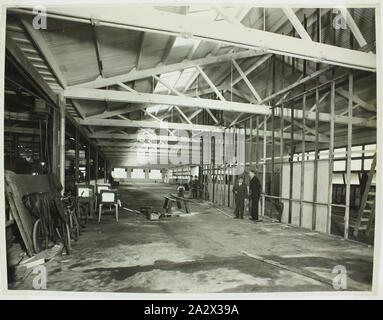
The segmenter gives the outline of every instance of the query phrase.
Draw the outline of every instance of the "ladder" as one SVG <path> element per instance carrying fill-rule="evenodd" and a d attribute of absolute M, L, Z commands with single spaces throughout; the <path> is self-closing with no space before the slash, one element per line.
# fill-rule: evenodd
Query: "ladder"
<path fill-rule="evenodd" d="M 368 176 L 367 182 L 365 188 L 361 201 L 361 204 L 359 209 L 357 218 L 356 222 L 354 226 L 354 230 L 353 234 L 357 238 L 359 230 L 365 230 L 367 235 L 369 235 L 374 221 L 375 215 L 375 209 L 376 189 L 374 185 L 372 185 L 372 180 L 375 173 L 376 163 L 376 159 L 377 155 L 375 153 Z"/>

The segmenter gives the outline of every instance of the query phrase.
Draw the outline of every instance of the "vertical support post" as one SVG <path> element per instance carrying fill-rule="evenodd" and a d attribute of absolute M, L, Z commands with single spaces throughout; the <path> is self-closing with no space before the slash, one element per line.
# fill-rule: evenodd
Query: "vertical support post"
<path fill-rule="evenodd" d="M 227 169 L 226 156 L 226 142 L 225 131 L 224 129 L 223 136 L 223 173 L 223 205 L 226 206 L 226 187 L 227 177 L 226 173 Z"/>
<path fill-rule="evenodd" d="M 270 184 L 270 196 L 274 196 L 274 180 L 275 162 L 275 147 L 274 149 L 275 141 L 275 133 L 274 129 L 275 113 L 274 107 L 272 107 L 271 124 L 272 139 L 271 140 L 271 165 Z M 269 201 L 270 205 L 269 208 L 269 212 L 270 218 L 272 215 L 272 210 L 273 198 L 270 198 Z"/>
<path fill-rule="evenodd" d="M 204 156 L 204 147 L 203 149 L 204 143 L 204 137 L 201 136 L 200 139 L 200 166 L 198 180 L 197 195 L 197 199 L 199 199 L 201 194 L 200 189 L 204 181 L 203 182 L 204 176 L 204 160 L 203 162 Z M 203 194 L 202 195 L 203 197 Z"/>
<path fill-rule="evenodd" d="M 252 165 L 252 153 L 253 137 L 253 117 L 250 117 L 250 137 L 249 154 L 249 168 L 251 171 Z"/>
<path fill-rule="evenodd" d="M 283 178 L 284 155 L 284 135 L 283 137 L 284 131 L 284 104 L 283 100 L 281 106 L 280 125 L 280 158 L 280 174 L 279 193 L 280 199 L 282 199 Z M 281 223 L 281 219 L 282 215 L 281 214 L 279 220 Z"/>
<path fill-rule="evenodd" d="M 303 213 L 304 187 L 304 178 L 306 154 L 305 149 L 305 131 L 306 123 L 305 119 L 306 115 L 305 108 L 306 110 L 306 94 L 303 94 L 302 105 L 302 142 L 301 163 L 301 173 L 300 194 L 300 201 L 299 222 L 299 226 L 302 226 L 303 217 Z"/>
<path fill-rule="evenodd" d="M 347 156 L 346 189 L 346 198 L 345 202 L 346 207 L 345 211 L 344 232 L 344 238 L 348 240 L 349 226 L 350 204 L 351 172 L 351 160 L 352 138 L 352 114 L 353 98 L 352 100 L 353 94 L 353 76 L 351 72 L 349 74 L 349 85 L 348 108 L 348 114 L 347 147 Z"/>
<path fill-rule="evenodd" d="M 99 157 L 98 150 L 96 147 L 95 154 L 95 162 L 94 166 L 95 174 L 95 190 L 97 190 L 97 183 L 99 172 Z"/>
<path fill-rule="evenodd" d="M 328 155 L 329 169 L 328 188 L 327 221 L 326 230 L 327 234 L 331 234 L 331 228 L 332 206 L 333 182 L 332 184 L 333 176 L 333 164 L 334 142 L 334 129 L 335 101 L 335 82 L 333 81 L 331 82 L 330 101 L 330 129 L 329 150 Z"/>
<path fill-rule="evenodd" d="M 212 173 L 211 178 L 212 176 L 212 199 L 211 199 L 213 203 L 216 201 L 215 192 L 216 183 L 215 182 L 216 177 L 215 166 L 215 136 L 212 136 L 211 139 L 211 146 L 212 144 L 211 153 L 211 164 L 212 162 L 211 169 Z"/>
<path fill-rule="evenodd" d="M 90 174 L 90 161 L 91 145 L 89 141 L 88 143 L 87 149 L 87 153 L 86 158 L 87 156 L 86 163 L 86 171 L 87 183 L 90 184 L 91 177 Z"/>
<path fill-rule="evenodd" d="M 104 183 L 107 183 L 108 182 L 107 177 L 108 177 L 107 172 L 107 161 L 104 157 Z"/>
<path fill-rule="evenodd" d="M 292 202 L 293 188 L 293 177 L 294 157 L 295 150 L 294 143 L 294 101 L 292 101 L 291 108 L 291 119 L 290 140 L 290 162 L 289 183 L 289 210 L 288 223 L 291 224 L 292 222 L 292 208 L 293 200 Z"/>
<path fill-rule="evenodd" d="M 256 160 L 256 168 L 258 172 L 259 158 L 259 124 L 260 126 L 259 122 L 259 118 L 257 115 L 256 120 L 256 128 L 257 126 L 256 133 L 256 158 L 255 156 Z"/>
<path fill-rule="evenodd" d="M 266 167 L 267 147 L 266 135 L 267 127 L 267 118 L 265 115 L 264 120 L 263 143 L 263 169 L 262 188 L 263 193 L 262 210 L 262 216 L 264 216 L 265 212 L 265 203 L 266 199 L 265 195 L 266 195 Z"/>
<path fill-rule="evenodd" d="M 63 187 L 62 194 L 66 193 L 65 192 L 65 119 L 66 121 L 65 112 L 65 97 L 61 94 L 59 94 L 58 97 L 59 100 L 58 103 L 60 111 L 60 132 L 59 153 L 59 165 L 60 181 Z"/>
<path fill-rule="evenodd" d="M 80 138 L 79 131 L 76 127 L 75 136 L 75 169 L 74 167 L 75 175 L 75 183 L 79 183 L 80 182 L 79 179 L 79 140 Z"/>
<path fill-rule="evenodd" d="M 315 121 L 315 145 L 314 164 L 314 168 L 313 189 L 313 201 L 312 222 L 312 230 L 316 230 L 316 224 L 317 206 L 316 202 L 317 202 L 318 172 L 319 147 L 318 137 L 319 115 L 319 91 L 317 87 L 316 92 L 316 100 Z"/>
<path fill-rule="evenodd" d="M 54 109 L 53 108 L 52 117 L 52 160 L 50 165 L 51 167 L 51 172 L 57 176 L 59 175 L 58 169 L 59 159 L 59 152 L 58 148 L 59 144 L 59 130 L 60 114 L 58 110 Z"/>
<path fill-rule="evenodd" d="M 316 11 L 316 20 L 317 18 L 316 25 L 316 33 L 317 37 L 316 41 L 319 43 L 321 43 L 321 31 L 322 27 L 321 22 L 321 10 L 319 7 Z M 316 66 L 316 70 L 318 71 L 320 67 L 320 63 L 317 63 Z"/>
<path fill-rule="evenodd" d="M 13 151 L 12 155 L 13 157 L 12 166 L 13 170 L 16 170 L 16 166 L 17 160 L 19 154 L 18 141 L 18 134 L 14 133 L 13 136 Z"/>

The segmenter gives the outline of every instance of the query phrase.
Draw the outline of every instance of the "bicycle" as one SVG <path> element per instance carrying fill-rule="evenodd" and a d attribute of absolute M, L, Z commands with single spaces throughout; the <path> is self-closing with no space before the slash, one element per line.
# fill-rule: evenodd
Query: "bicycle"
<path fill-rule="evenodd" d="M 66 210 L 66 214 L 67 214 L 69 220 L 68 222 L 70 231 L 70 235 L 71 237 L 74 241 L 78 241 L 79 238 L 81 233 L 81 227 L 78 215 L 76 208 L 75 203 L 73 200 L 73 198 L 70 193 L 65 197 L 61 199 L 64 202 Z"/>
<path fill-rule="evenodd" d="M 62 242 L 67 254 L 69 255 L 71 251 L 70 234 L 69 224 L 68 223 L 69 219 L 63 207 L 63 204 L 57 196 L 50 193 L 33 193 L 28 195 L 24 196 L 23 201 L 25 205 L 36 219 L 33 228 L 32 237 L 33 247 L 36 254 L 48 248 L 50 242 L 56 243 L 58 238 Z"/>

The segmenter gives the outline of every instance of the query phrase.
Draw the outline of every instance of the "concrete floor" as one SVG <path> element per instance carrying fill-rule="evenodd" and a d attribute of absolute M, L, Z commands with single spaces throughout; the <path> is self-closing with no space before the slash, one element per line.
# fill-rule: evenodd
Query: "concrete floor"
<path fill-rule="evenodd" d="M 191 206 L 193 214 L 150 221 L 144 216 L 120 209 L 120 222 L 115 222 L 113 215 L 104 215 L 100 224 L 94 221 L 90 222 L 78 242 L 73 243 L 73 255 L 57 257 L 46 264 L 48 273 L 47 282 L 47 290 L 67 291 L 195 293 L 238 292 L 284 292 L 307 291 L 333 291 L 332 280 L 336 276 L 332 272 L 334 266 L 341 265 L 346 267 L 348 278 L 348 288 L 352 290 L 371 290 L 373 259 L 373 248 L 360 244 L 306 230 L 266 221 L 256 224 L 247 219 L 237 221 L 205 203 Z M 129 208 L 134 209 L 149 205 L 162 212 L 163 196 L 170 192 L 174 192 L 174 187 L 160 184 L 119 187 L 121 200 L 129 204 Z M 26 280 L 16 285 L 17 289 L 31 289 L 34 275 L 30 275 Z M 269 263 L 258 259 L 271 259 Z M 283 264 L 286 268 L 276 265 Z"/>

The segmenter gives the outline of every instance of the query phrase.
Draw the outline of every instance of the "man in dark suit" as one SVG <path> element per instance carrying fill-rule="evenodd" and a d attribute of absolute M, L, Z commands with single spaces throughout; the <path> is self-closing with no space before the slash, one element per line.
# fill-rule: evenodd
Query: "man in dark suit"
<path fill-rule="evenodd" d="M 261 192 L 261 185 L 259 180 L 256 176 L 255 170 L 251 170 L 249 174 L 250 178 L 249 189 L 250 190 L 249 199 L 251 210 L 251 219 L 255 221 L 259 221 L 258 210 L 258 205 Z"/>
<path fill-rule="evenodd" d="M 194 176 L 194 179 L 192 181 L 192 195 L 193 199 L 198 199 L 198 195 L 199 185 L 198 177 L 196 176 Z"/>
<path fill-rule="evenodd" d="M 235 199 L 235 217 L 236 219 L 240 218 L 243 219 L 244 210 L 245 204 L 245 200 L 248 196 L 248 193 L 247 186 L 244 182 L 244 180 L 241 176 L 238 180 L 238 182 L 234 185 L 233 190 L 234 195 Z"/>

